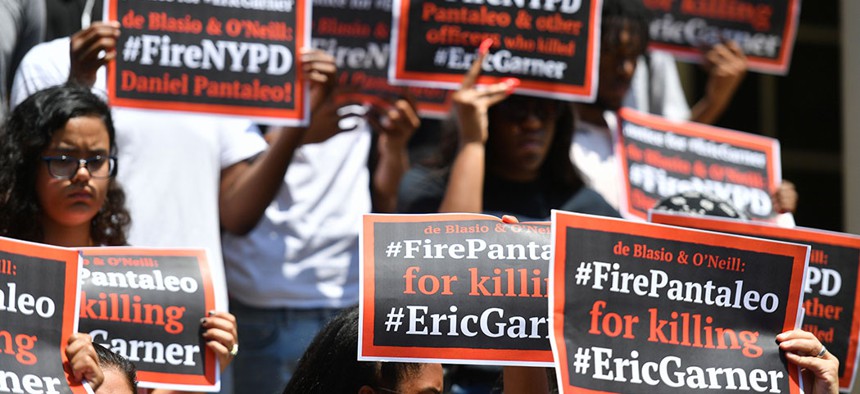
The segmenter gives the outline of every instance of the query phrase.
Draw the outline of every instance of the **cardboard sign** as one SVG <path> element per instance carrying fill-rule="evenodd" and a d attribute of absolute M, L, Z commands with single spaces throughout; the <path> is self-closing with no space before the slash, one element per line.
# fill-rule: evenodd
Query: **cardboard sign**
<path fill-rule="evenodd" d="M 554 211 L 553 224 L 552 296 L 550 302 L 553 331 L 553 349 L 558 368 L 559 387 L 566 393 L 687 393 L 702 390 L 717 392 L 762 392 L 799 393 L 798 368 L 789 368 L 784 364 L 774 338 L 778 333 L 798 327 L 809 246 L 672 227 Z"/>
<path fill-rule="evenodd" d="M 624 185 L 619 209 L 624 216 L 646 219 L 648 210 L 652 208 L 663 198 L 692 190 L 708 193 L 732 204 L 734 208 L 742 210 L 753 219 L 770 220 L 773 210 L 770 194 L 781 183 L 781 174 L 779 142 L 771 138 L 689 122 L 672 122 L 660 117 L 643 113 L 624 107 L 619 113 L 619 134 L 617 148 Z"/>
<path fill-rule="evenodd" d="M 491 38 L 494 44 L 483 64 L 479 84 L 496 83 L 512 76 L 523 80 L 517 92 L 555 98 L 592 102 L 596 93 L 597 64 L 599 53 L 599 24 L 601 0 L 547 0 L 486 2 L 482 1 L 394 0 L 394 30 L 392 36 L 393 59 L 391 63 L 389 77 L 393 82 L 418 86 L 458 88 L 471 64 L 477 56 L 476 50 L 484 39 Z"/>
<path fill-rule="evenodd" d="M 359 360 L 395 360 L 490 365 L 552 366 L 547 316 L 548 270 L 550 252 L 548 223 L 505 224 L 493 216 L 472 214 L 436 214 L 432 215 L 365 215 L 361 243 L 361 286 Z"/>
<path fill-rule="evenodd" d="M 340 92 L 336 98 L 339 104 L 355 103 L 375 105 L 386 109 L 395 100 L 401 97 L 408 96 L 413 99 L 421 116 L 439 117 L 448 115 L 450 103 L 450 91 L 430 88 L 393 86 L 387 80 L 390 54 L 391 9 L 392 5 L 391 0 L 341 1 L 315 0 L 313 13 L 312 46 L 325 51 L 334 56 L 338 69 L 338 84 Z"/>
<path fill-rule="evenodd" d="M 81 331 L 92 335 L 94 343 L 102 345 L 132 361 L 138 369 L 137 376 L 141 387 L 191 391 L 220 391 L 219 370 L 215 354 L 207 347 L 201 336 L 200 320 L 208 311 L 216 309 L 214 293 L 205 250 L 170 250 L 102 247 L 83 249 L 84 265 L 82 272 L 80 323 Z"/>
<path fill-rule="evenodd" d="M 766 73 L 785 75 L 788 71 L 800 13 L 800 0 L 684 0 L 680 1 L 664 0 L 643 0 L 644 5 L 652 11 L 653 18 L 650 24 L 651 48 L 670 51 L 680 58 L 698 62 L 702 61 L 702 49 L 724 41 L 732 40 L 738 43 L 747 58 L 750 69 Z"/>
<path fill-rule="evenodd" d="M 811 245 L 811 252 L 806 281 L 804 306 L 805 312 L 802 328 L 816 335 L 832 354 L 840 360 L 839 379 L 841 390 L 851 391 L 856 376 L 858 351 L 858 334 L 860 330 L 860 315 L 857 311 L 860 300 L 858 296 L 860 255 L 860 236 L 799 227 L 793 228 L 782 228 L 764 224 L 743 222 L 706 217 L 695 217 L 652 210 L 650 220 L 659 223 L 752 236 Z"/>
<path fill-rule="evenodd" d="M 65 352 L 68 338 L 77 331 L 79 255 L 75 250 L 58 248 L 0 237 L 0 392 L 15 393 L 86 393 L 85 388 L 79 384 L 70 385 L 62 364 L 68 361 Z"/>
<path fill-rule="evenodd" d="M 186 0 L 173 2 L 142 0 L 108 0 L 106 4 L 106 19 L 120 21 L 122 25 L 116 60 L 108 64 L 108 95 L 110 103 L 115 106 L 210 113 L 254 118 L 273 124 L 305 124 L 308 118 L 308 97 L 300 66 L 298 50 L 306 45 L 309 26 L 310 11 L 303 0 L 245 1 L 214 1 Z"/>

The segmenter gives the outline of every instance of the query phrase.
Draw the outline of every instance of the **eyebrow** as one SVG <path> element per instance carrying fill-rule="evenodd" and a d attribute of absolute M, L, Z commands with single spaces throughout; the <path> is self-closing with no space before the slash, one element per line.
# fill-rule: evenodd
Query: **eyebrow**
<path fill-rule="evenodd" d="M 66 154 L 81 153 L 91 155 L 106 155 L 108 152 L 108 150 L 102 149 L 85 150 L 70 148 L 54 147 L 56 148 L 47 148 L 46 151 L 51 152 L 56 152 L 62 154 Z"/>

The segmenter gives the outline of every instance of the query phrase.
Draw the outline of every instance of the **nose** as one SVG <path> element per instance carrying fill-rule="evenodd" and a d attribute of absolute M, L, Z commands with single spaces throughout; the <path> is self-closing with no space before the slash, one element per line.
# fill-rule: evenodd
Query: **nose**
<path fill-rule="evenodd" d="M 91 174 L 88 168 L 86 159 L 79 159 L 78 167 L 71 180 L 73 183 L 78 182 L 85 182 L 90 180 Z"/>
<path fill-rule="evenodd" d="M 525 114 L 525 116 L 520 123 L 520 127 L 524 130 L 529 131 L 533 131 L 542 129 L 544 125 L 544 121 L 538 112 L 536 108 L 530 108 Z"/>
<path fill-rule="evenodd" d="M 628 79 L 632 79 L 636 67 L 636 63 L 637 59 L 634 57 L 628 57 L 623 59 L 619 63 L 618 72 L 626 78 Z"/>

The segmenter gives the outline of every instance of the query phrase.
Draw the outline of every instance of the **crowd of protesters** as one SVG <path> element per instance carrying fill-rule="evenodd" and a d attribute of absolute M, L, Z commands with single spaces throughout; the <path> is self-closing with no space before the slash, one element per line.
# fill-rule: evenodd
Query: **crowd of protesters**
<path fill-rule="evenodd" d="M 110 108 L 101 97 L 106 89 L 104 66 L 117 57 L 118 22 L 92 22 L 93 1 L 0 0 L 0 116 L 4 116 L 0 140 L 0 236 L 67 247 L 113 246 L 202 247 L 210 253 L 214 280 L 227 286 L 229 310 L 201 315 L 201 336 L 225 369 L 224 392 L 259 393 L 396 393 L 487 392 L 497 387 L 508 393 L 540 393 L 553 391 L 553 371 L 542 368 L 456 368 L 437 364 L 357 361 L 360 216 L 372 212 L 399 213 L 467 212 L 513 215 L 504 220 L 548 220 L 552 208 L 617 217 L 620 183 L 611 133 L 618 109 L 626 105 L 668 117 L 712 123 L 724 112 L 747 69 L 744 55 L 733 41 L 704 50 L 709 78 L 705 95 L 691 107 L 684 100 L 673 59 L 664 53 L 648 51 L 647 16 L 639 0 L 605 0 L 603 6 L 598 92 L 595 103 L 582 104 L 518 95 L 516 78 L 478 88 L 480 65 L 492 41 L 485 42 L 453 97 L 452 116 L 440 124 L 442 139 L 433 165 L 410 165 L 409 141 L 422 124 L 412 100 L 399 99 L 382 106 L 352 108 L 353 122 L 343 122 L 334 98 L 338 91 L 334 58 L 320 50 L 303 50 L 299 60 L 311 87 L 311 124 L 307 127 L 273 127 L 241 120 L 166 111 Z M 73 379 L 86 380 L 99 393 L 137 393 L 134 365 L 97 345 L 86 334 L 74 334 L 66 348 Z M 838 362 L 811 333 L 790 330 L 775 337 L 787 360 L 803 368 L 807 393 L 836 393 Z M 798 197 L 788 181 L 773 193 L 777 213 L 791 215 Z M 45 26 L 74 34 L 45 42 Z M 45 13 L 54 9 L 69 14 L 69 18 Z"/>

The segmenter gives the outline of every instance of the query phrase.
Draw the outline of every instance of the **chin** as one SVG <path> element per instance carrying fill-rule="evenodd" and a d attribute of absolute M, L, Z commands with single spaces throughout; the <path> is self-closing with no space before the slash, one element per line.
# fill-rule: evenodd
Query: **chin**
<path fill-rule="evenodd" d="M 91 222 L 98 212 L 97 210 L 89 210 L 85 211 L 75 210 L 71 212 L 65 212 L 61 214 L 62 216 L 61 220 L 56 221 L 64 226 L 71 227 L 77 227 L 87 223 Z"/>

